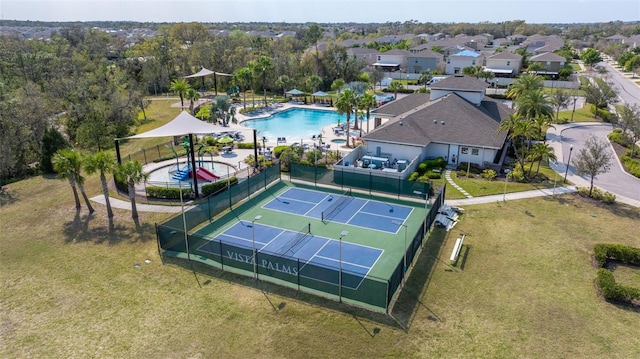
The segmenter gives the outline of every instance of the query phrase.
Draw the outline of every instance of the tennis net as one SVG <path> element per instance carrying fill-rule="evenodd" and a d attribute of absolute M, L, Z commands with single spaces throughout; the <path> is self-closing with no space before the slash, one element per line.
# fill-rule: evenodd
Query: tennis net
<path fill-rule="evenodd" d="M 274 254 L 278 255 L 282 257 L 295 254 L 297 252 L 297 248 L 294 248 L 298 245 L 311 235 L 310 227 L 310 223 L 308 223 L 299 231 L 293 237 L 277 250 Z"/>
<path fill-rule="evenodd" d="M 344 204 L 352 198 L 351 188 L 349 188 L 337 199 L 335 199 L 333 203 L 326 209 L 321 213 L 321 221 L 329 221 L 337 215 L 343 207 L 343 203 Z"/>

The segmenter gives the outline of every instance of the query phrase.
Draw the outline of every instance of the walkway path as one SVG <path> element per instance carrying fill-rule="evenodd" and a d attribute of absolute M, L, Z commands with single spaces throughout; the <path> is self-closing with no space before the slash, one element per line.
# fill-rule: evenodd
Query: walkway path
<path fill-rule="evenodd" d="M 452 180 L 451 175 L 451 170 L 447 169 L 445 173 L 445 178 L 449 184 L 450 184 L 468 198 L 473 198 L 473 196 L 471 195 L 461 187 Z"/>

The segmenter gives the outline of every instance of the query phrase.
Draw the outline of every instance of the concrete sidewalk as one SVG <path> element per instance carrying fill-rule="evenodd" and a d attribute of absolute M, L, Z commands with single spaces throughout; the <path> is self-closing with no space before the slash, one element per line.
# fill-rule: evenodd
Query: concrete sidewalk
<path fill-rule="evenodd" d="M 154 205 L 142 203 L 136 201 L 136 207 L 139 212 L 145 212 L 168 213 L 180 213 L 182 209 L 181 205 L 179 203 L 175 205 L 171 206 L 163 205 Z M 113 209 L 114 208 L 129 210 L 133 209 L 130 202 L 110 197 L 110 203 Z M 93 202 L 98 203 L 106 206 L 105 199 L 103 195 L 99 195 L 89 198 Z M 192 207 L 192 206 L 185 205 L 184 208 L 186 210 Z"/>
<path fill-rule="evenodd" d="M 468 205 L 515 200 L 546 196 L 558 195 L 575 192 L 576 188 L 573 186 L 569 186 L 570 187 L 546 188 L 542 189 L 511 193 L 470 198 L 455 200 L 447 200 L 445 201 L 447 205 L 455 206 Z"/>

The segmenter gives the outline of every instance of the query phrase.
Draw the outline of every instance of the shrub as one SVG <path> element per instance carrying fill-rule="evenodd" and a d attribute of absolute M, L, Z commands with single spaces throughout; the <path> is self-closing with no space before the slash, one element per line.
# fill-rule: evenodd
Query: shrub
<path fill-rule="evenodd" d="M 418 172 L 414 172 L 408 177 L 408 181 L 416 181 L 420 175 L 419 174 Z"/>
<path fill-rule="evenodd" d="M 431 171 L 427 171 L 424 176 L 425 177 L 429 179 L 440 179 L 442 178 L 441 173 L 435 172 Z"/>
<path fill-rule="evenodd" d="M 621 155 L 621 160 L 628 172 L 634 176 L 640 178 L 640 159 L 631 157 L 631 150 L 625 152 L 625 153 L 622 157 Z"/>
<path fill-rule="evenodd" d="M 594 248 L 594 255 L 596 260 L 600 266 L 604 266 L 607 260 L 615 260 L 627 264 L 640 265 L 640 248 L 617 244 L 605 244 L 599 243 Z"/>
<path fill-rule="evenodd" d="M 490 169 L 486 169 L 482 172 L 481 177 L 489 180 L 493 180 L 496 178 L 497 174 L 494 170 Z"/>
<path fill-rule="evenodd" d="M 166 199 L 180 199 L 180 189 L 171 187 L 149 186 L 146 189 L 147 197 L 151 198 Z M 182 199 L 189 199 L 194 198 L 194 191 L 190 188 L 182 188 Z"/>
<path fill-rule="evenodd" d="M 622 301 L 631 303 L 634 300 L 640 299 L 640 289 L 626 286 L 616 283 L 614 275 L 610 270 L 601 267 L 597 272 L 596 282 L 603 296 L 604 297 L 609 300 Z"/>
<path fill-rule="evenodd" d="M 511 172 L 507 174 L 507 177 L 512 180 L 518 182 L 523 182 L 525 181 L 525 177 L 523 172 L 521 166 L 517 165 Z"/>
<path fill-rule="evenodd" d="M 421 175 L 422 175 L 427 172 L 427 170 L 428 168 L 426 163 L 424 162 L 423 162 L 418 165 L 417 172 Z"/>
<path fill-rule="evenodd" d="M 626 132 L 622 132 L 620 128 L 616 129 L 608 135 L 608 137 L 611 141 L 619 144 L 625 147 L 631 147 L 632 143 L 632 141 Z"/>
<path fill-rule="evenodd" d="M 254 143 L 250 142 L 241 142 L 237 143 L 237 148 L 240 149 L 253 149 L 254 147 Z"/>
<path fill-rule="evenodd" d="M 204 185 L 202 188 L 202 195 L 207 196 L 217 192 L 229 186 L 232 186 L 238 183 L 238 179 L 235 177 L 231 177 L 231 178 Z"/>
<path fill-rule="evenodd" d="M 457 177 L 466 177 L 466 171 L 462 170 L 457 170 L 456 173 Z"/>
<path fill-rule="evenodd" d="M 274 146 L 273 152 L 275 157 L 278 158 L 283 150 L 290 147 L 291 146 L 276 146 L 275 148 Z"/>
<path fill-rule="evenodd" d="M 596 187 L 594 187 L 591 194 L 591 198 L 600 201 L 604 203 L 609 204 L 615 203 L 616 196 L 608 191 L 603 191 Z M 583 187 L 577 187 L 577 192 L 580 196 L 585 197 L 589 197 L 589 188 Z"/>

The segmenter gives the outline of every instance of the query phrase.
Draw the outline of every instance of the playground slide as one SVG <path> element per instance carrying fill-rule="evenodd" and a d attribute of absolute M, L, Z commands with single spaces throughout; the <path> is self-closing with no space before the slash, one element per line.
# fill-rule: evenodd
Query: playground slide
<path fill-rule="evenodd" d="M 203 180 L 207 181 L 212 182 L 220 178 L 220 177 L 216 175 L 204 168 L 200 167 L 196 170 L 197 178 Z"/>

